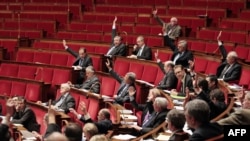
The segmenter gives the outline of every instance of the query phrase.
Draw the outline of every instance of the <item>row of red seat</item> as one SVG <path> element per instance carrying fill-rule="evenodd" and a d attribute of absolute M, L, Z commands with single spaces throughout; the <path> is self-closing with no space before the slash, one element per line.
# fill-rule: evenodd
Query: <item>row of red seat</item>
<path fill-rule="evenodd" d="M 245 31 L 249 31 L 250 29 L 250 21 L 248 20 L 243 20 L 238 18 L 230 19 L 225 18 L 221 19 L 221 20 L 219 24 L 220 29 L 221 28 L 235 30 Z"/>
<path fill-rule="evenodd" d="M 228 30 L 217 28 L 213 29 L 209 28 L 202 28 L 197 32 L 197 36 L 196 37 L 200 39 L 215 40 L 217 40 L 217 37 L 220 31 L 221 30 L 222 30 L 222 34 L 220 38 L 220 40 L 228 42 L 237 43 L 245 44 L 249 44 L 249 39 L 250 37 L 248 31 L 240 31 Z"/>
<path fill-rule="evenodd" d="M 73 56 L 65 51 L 66 52 L 54 51 L 38 50 L 38 51 L 35 49 L 19 49 L 17 52 L 16 57 L 16 61 L 21 62 L 26 62 L 42 64 L 47 64 L 53 66 L 66 66 L 71 67 L 72 65 L 75 60 L 74 56 Z M 92 59 L 95 70 L 100 71 L 101 69 L 101 57 L 102 59 L 103 55 L 96 54 L 92 54 L 90 53 L 89 55 Z"/>
<path fill-rule="evenodd" d="M 46 32 L 42 30 L 16 30 L 18 29 L 12 30 L 4 29 L 0 29 L 0 37 L 9 38 L 27 37 L 30 38 L 34 39 L 38 39 L 46 37 Z"/>
<path fill-rule="evenodd" d="M 57 85 L 71 80 L 73 73 L 72 74 L 72 69 L 68 68 L 64 68 L 55 67 L 51 66 L 51 67 L 43 65 L 35 64 L 29 64 L 14 62 L 2 62 L 0 68 L 0 76 L 13 77 L 17 78 L 24 79 L 34 80 L 41 81 L 51 84 Z"/>

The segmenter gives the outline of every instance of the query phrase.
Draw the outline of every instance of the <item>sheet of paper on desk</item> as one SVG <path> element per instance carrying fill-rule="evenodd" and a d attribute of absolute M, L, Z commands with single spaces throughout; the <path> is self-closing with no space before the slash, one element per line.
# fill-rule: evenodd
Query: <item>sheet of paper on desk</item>
<path fill-rule="evenodd" d="M 156 139 L 158 141 L 168 141 L 170 136 L 168 135 L 163 134 L 159 134 Z"/>
<path fill-rule="evenodd" d="M 133 113 L 132 110 L 117 110 L 122 114 L 132 114 Z"/>
<path fill-rule="evenodd" d="M 136 138 L 136 136 L 134 136 L 127 134 L 118 134 L 120 135 L 116 135 L 111 138 L 115 139 L 122 140 L 127 140 Z"/>
<path fill-rule="evenodd" d="M 167 90 L 162 90 L 165 92 L 169 94 L 170 94 L 171 91 Z"/>
<path fill-rule="evenodd" d="M 133 115 L 121 115 L 121 118 L 124 119 L 137 120 L 137 116 Z"/>
<path fill-rule="evenodd" d="M 183 111 L 184 110 L 183 106 L 174 106 L 174 108 L 178 110 L 182 110 Z"/>
<path fill-rule="evenodd" d="M 22 124 L 12 124 L 17 127 L 24 126 Z"/>
<path fill-rule="evenodd" d="M 28 139 L 35 138 L 35 135 L 32 133 L 26 130 L 20 130 L 21 133 L 24 139 Z"/>
<path fill-rule="evenodd" d="M 121 121 L 121 124 L 124 125 L 137 125 L 137 122 L 125 121 Z"/>

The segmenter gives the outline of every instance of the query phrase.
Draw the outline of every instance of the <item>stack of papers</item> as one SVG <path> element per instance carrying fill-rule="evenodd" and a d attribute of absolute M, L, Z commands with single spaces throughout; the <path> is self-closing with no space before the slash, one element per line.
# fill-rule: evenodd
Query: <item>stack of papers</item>
<path fill-rule="evenodd" d="M 133 114 L 132 110 L 118 110 L 120 114 Z"/>
<path fill-rule="evenodd" d="M 127 134 L 119 134 L 121 135 L 116 135 L 112 137 L 113 139 L 124 140 L 128 140 L 136 138 L 136 136 L 134 136 Z"/>
<path fill-rule="evenodd" d="M 138 118 L 134 115 L 121 115 L 121 118 L 127 120 L 131 120 L 136 121 L 137 119 Z"/>
<path fill-rule="evenodd" d="M 232 90 L 234 91 L 238 91 L 242 90 L 242 87 L 236 84 L 231 85 L 227 86 Z"/>
<path fill-rule="evenodd" d="M 170 135 L 160 134 L 159 134 L 156 139 L 158 141 L 168 141 L 170 137 Z"/>
<path fill-rule="evenodd" d="M 183 106 L 174 106 L 175 109 L 184 111 L 184 110 Z"/>
<path fill-rule="evenodd" d="M 124 125 L 137 125 L 137 122 L 125 121 L 121 121 L 121 124 Z"/>

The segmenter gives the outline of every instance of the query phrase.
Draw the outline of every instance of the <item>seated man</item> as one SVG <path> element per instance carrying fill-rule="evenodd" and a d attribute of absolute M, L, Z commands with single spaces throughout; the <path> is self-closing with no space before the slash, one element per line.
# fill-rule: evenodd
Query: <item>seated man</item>
<path fill-rule="evenodd" d="M 221 79 L 226 82 L 230 82 L 239 81 L 241 75 L 241 71 L 242 67 L 241 66 L 237 61 L 238 56 L 236 52 L 234 51 L 230 51 L 227 55 L 225 47 L 224 46 L 221 41 L 218 41 L 219 48 L 221 53 L 223 57 L 223 61 L 221 65 L 217 68 L 217 72 L 216 74 L 219 80 L 220 79 Z"/>
<path fill-rule="evenodd" d="M 142 114 L 141 119 L 140 119 L 142 124 L 147 121 L 148 118 L 151 117 L 154 112 L 153 105 L 153 103 L 156 97 L 159 97 L 161 95 L 159 90 L 155 88 L 151 89 L 150 88 L 149 93 L 147 99 L 146 104 L 138 104 L 135 100 L 135 90 L 131 89 L 129 89 L 130 102 L 131 104 L 136 110 L 141 111 L 142 111 Z"/>
<path fill-rule="evenodd" d="M 75 65 L 77 70 L 81 70 L 78 78 L 77 83 L 80 84 L 83 82 L 85 75 L 85 68 L 89 66 L 92 66 L 93 65 L 91 57 L 89 57 L 85 48 L 80 48 L 79 50 L 79 54 L 78 54 L 72 50 L 72 49 L 68 47 L 65 40 L 63 40 L 63 45 L 66 51 L 67 51 L 75 57 L 76 59 L 73 64 L 74 67 Z"/>
<path fill-rule="evenodd" d="M 111 75 L 113 77 L 121 84 L 118 90 L 116 95 L 114 95 L 114 102 L 119 104 L 122 105 L 126 102 L 129 102 L 129 96 L 128 89 L 132 87 L 135 90 L 136 89 L 135 84 L 136 77 L 135 73 L 131 72 L 129 72 L 123 77 L 125 78 L 122 78 L 112 69 L 110 65 L 110 61 L 107 59 L 106 65 L 109 71 L 109 72 Z"/>
<path fill-rule="evenodd" d="M 117 18 L 116 16 L 113 22 L 112 29 L 112 40 L 110 48 L 106 54 L 106 56 L 110 56 L 110 57 L 118 55 L 116 56 L 126 56 L 126 49 L 125 44 L 122 43 L 122 37 L 118 35 L 116 35 L 116 24 Z"/>
<path fill-rule="evenodd" d="M 137 40 L 137 44 L 135 46 L 134 44 L 132 55 L 128 56 L 128 58 L 141 59 L 148 60 L 152 60 L 152 52 L 151 48 L 145 45 L 144 38 L 143 36 L 138 36 L 136 42 Z"/>
<path fill-rule="evenodd" d="M 182 40 L 178 41 L 178 44 L 176 48 L 176 46 L 169 37 L 168 35 L 167 35 L 163 37 L 165 38 L 167 44 L 173 52 L 173 54 L 171 58 L 171 62 L 172 60 L 175 65 L 181 65 L 185 68 L 189 68 L 189 62 L 190 60 L 193 61 L 193 53 L 187 49 L 187 47 L 188 45 L 186 40 Z"/>
<path fill-rule="evenodd" d="M 165 121 L 166 117 L 167 114 L 169 110 L 167 108 L 168 103 L 166 98 L 160 97 L 156 97 L 154 101 L 153 106 L 155 112 L 151 114 L 151 118 L 150 116 L 143 124 L 142 127 L 141 127 L 137 125 L 131 125 L 131 128 L 135 129 L 135 132 L 131 133 L 138 136 L 145 134 L 150 131 L 157 127 L 158 126 Z"/>
<path fill-rule="evenodd" d="M 217 136 L 224 133 L 221 127 L 215 124 L 211 123 L 210 123 L 209 119 L 210 111 L 208 104 L 203 100 L 197 99 L 193 99 L 195 100 L 190 101 L 186 104 L 184 109 L 185 109 L 184 113 L 185 113 L 186 120 L 188 127 L 194 130 L 192 134 L 189 139 L 191 141 L 203 141 L 216 136 Z"/>
<path fill-rule="evenodd" d="M 103 134 L 107 134 L 108 130 L 111 130 L 112 128 L 112 121 L 110 119 L 110 112 L 109 110 L 104 108 L 99 111 L 98 114 L 98 122 L 94 122 L 91 118 L 88 112 L 87 111 L 86 106 L 84 102 L 81 102 L 80 104 L 80 108 L 83 114 L 84 115 L 79 114 L 74 110 L 76 109 L 71 108 L 70 110 L 78 119 L 84 123 L 88 123 L 90 122 L 95 124 L 98 129 L 99 133 Z"/>
<path fill-rule="evenodd" d="M 18 96 L 17 104 L 15 108 L 15 113 L 13 114 L 13 118 L 11 122 L 17 124 L 22 124 L 27 130 L 31 132 L 32 131 L 34 131 L 39 132 L 40 130 L 40 125 L 37 123 L 36 116 L 33 110 L 26 105 L 26 101 L 25 98 L 20 96 L 19 98 Z"/>
<path fill-rule="evenodd" d="M 86 79 L 83 83 L 79 85 L 80 84 L 74 84 L 74 85 L 70 82 L 68 82 L 69 85 L 76 88 L 89 90 L 91 92 L 99 94 L 100 92 L 100 82 L 99 78 L 95 75 L 95 71 L 93 67 L 94 66 L 88 66 L 86 69 Z"/>
<path fill-rule="evenodd" d="M 69 112 L 69 108 L 75 108 L 75 100 L 73 96 L 71 96 L 69 92 L 70 92 L 70 85 L 67 83 L 63 83 L 62 85 L 61 83 L 60 90 L 61 97 L 56 100 L 52 101 L 52 108 L 56 110 L 65 111 L 63 112 L 67 113 Z M 42 104 L 44 106 L 48 106 L 48 102 L 44 103 L 40 102 L 42 101 L 37 101 L 37 104 Z"/>
<path fill-rule="evenodd" d="M 158 65 L 163 73 L 165 74 L 164 76 L 158 85 L 157 88 L 161 89 L 170 90 L 176 88 L 178 80 L 177 79 L 174 72 L 174 65 L 172 61 L 168 61 L 164 62 L 164 65 L 158 57 L 158 50 L 155 54 L 155 57 L 157 61 Z"/>
<path fill-rule="evenodd" d="M 154 10 L 152 14 L 159 24 L 163 26 L 163 36 L 168 35 L 169 37 L 172 41 L 174 43 L 175 40 L 180 36 L 181 32 L 181 27 L 182 26 L 178 25 L 178 21 L 176 17 L 173 17 L 171 18 L 169 23 L 166 23 L 161 19 L 157 16 L 157 10 L 158 9 Z"/>
<path fill-rule="evenodd" d="M 188 88 L 189 92 L 194 92 L 193 85 L 193 81 L 190 75 L 187 73 L 186 72 L 183 66 L 181 65 L 176 65 L 174 68 L 174 70 L 175 74 L 178 79 L 179 83 L 178 81 L 179 84 L 177 84 L 177 88 L 176 89 L 172 89 L 171 92 L 171 93 L 176 94 L 179 96 L 185 96 L 186 94 L 186 88 Z"/>

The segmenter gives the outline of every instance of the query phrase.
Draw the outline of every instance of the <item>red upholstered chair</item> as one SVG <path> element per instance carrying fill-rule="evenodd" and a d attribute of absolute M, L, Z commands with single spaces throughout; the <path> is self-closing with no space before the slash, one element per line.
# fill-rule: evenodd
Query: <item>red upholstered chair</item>
<path fill-rule="evenodd" d="M 154 38 L 150 37 L 149 39 L 148 37 L 147 44 L 147 45 L 151 47 L 156 47 L 154 46 L 158 47 L 162 47 L 163 45 L 163 41 L 162 37 L 156 37 Z"/>
<path fill-rule="evenodd" d="M 125 76 L 125 75 L 129 70 L 130 62 L 129 61 L 125 61 L 122 59 L 117 58 L 115 61 L 114 66 L 114 71 L 118 73 L 119 75 L 124 76 Z"/>
<path fill-rule="evenodd" d="M 50 53 L 42 52 L 35 52 L 34 57 L 34 62 L 37 63 L 41 63 L 50 64 L 51 54 Z"/>
<path fill-rule="evenodd" d="M 247 59 L 249 52 L 250 49 L 248 47 L 240 46 L 236 46 L 235 50 L 238 55 L 238 58 L 245 60 L 247 60 Z"/>
<path fill-rule="evenodd" d="M 49 47 L 49 43 L 45 42 L 41 42 L 38 41 L 34 42 L 33 47 L 36 48 L 43 48 L 48 49 Z"/>
<path fill-rule="evenodd" d="M 241 74 L 240 80 L 239 81 L 239 85 L 241 85 L 242 87 L 242 85 L 246 88 L 248 88 L 248 86 L 250 83 L 249 77 L 250 75 L 250 70 L 245 68 L 243 68 Z"/>
<path fill-rule="evenodd" d="M 197 72 L 204 73 L 207 67 L 207 60 L 203 58 L 197 57 L 195 57 L 195 63 L 194 68 L 195 72 Z"/>
<path fill-rule="evenodd" d="M 6 115 L 6 100 L 3 98 L 4 99 L 0 98 L 0 103 L 2 107 L 2 112 L 0 114 L 2 115 Z"/>
<path fill-rule="evenodd" d="M 65 83 L 69 81 L 70 81 L 71 71 L 69 70 L 55 69 L 54 69 L 52 81 L 52 84 L 58 84 Z"/>
<path fill-rule="evenodd" d="M 141 79 L 142 77 L 142 73 L 144 69 L 144 64 L 142 63 L 135 62 L 131 62 L 130 65 L 129 71 L 132 72 L 134 72 L 136 75 L 136 79 Z"/>
<path fill-rule="evenodd" d="M 114 93 L 115 93 L 114 88 L 115 90 L 116 80 L 114 78 L 108 77 L 102 77 L 102 82 L 100 90 L 100 94 L 108 96 L 113 97 Z"/>
<path fill-rule="evenodd" d="M 160 68 L 158 68 L 157 73 L 156 80 L 155 78 L 154 85 L 158 85 L 163 78 L 164 77 L 164 73 L 162 72 Z"/>
<path fill-rule="evenodd" d="M 143 71 L 141 80 L 143 80 L 153 84 L 155 81 L 157 74 L 158 70 L 158 66 L 154 66 L 146 65 L 144 67 L 144 71 Z"/>
<path fill-rule="evenodd" d="M 199 41 L 195 42 L 196 41 L 192 42 L 192 44 L 190 50 L 200 52 L 204 52 L 206 46 L 206 42 Z"/>
<path fill-rule="evenodd" d="M 25 98 L 26 100 L 35 102 L 37 101 L 41 101 L 42 99 L 42 90 L 40 85 L 39 84 L 31 83 L 27 83 L 26 87 Z"/>
<path fill-rule="evenodd" d="M 97 121 L 97 119 L 98 113 L 100 109 L 99 104 L 99 100 L 94 98 L 89 98 L 89 100 L 88 113 L 89 113 L 91 118 L 95 121 Z"/>
<path fill-rule="evenodd" d="M 10 96 L 25 96 L 26 88 L 26 83 L 23 82 L 13 81 L 12 84 Z"/>
<path fill-rule="evenodd" d="M 96 71 L 101 71 L 101 56 L 97 55 L 91 55 L 90 57 L 92 58 L 93 66 Z"/>
<path fill-rule="evenodd" d="M 53 68 L 46 68 L 38 67 L 36 73 L 35 80 L 44 81 L 42 82 L 51 83 L 52 81 L 52 80 L 54 72 Z"/>
<path fill-rule="evenodd" d="M 40 124 L 40 134 L 44 135 L 47 127 L 44 121 L 44 115 L 48 112 L 44 110 L 35 106 L 31 105 L 30 106 L 30 107 L 34 112 L 35 113 L 37 122 Z"/>
<path fill-rule="evenodd" d="M 139 34 L 143 34 L 147 35 L 150 34 L 150 30 L 151 30 L 150 26 L 138 26 L 134 27 L 134 29 L 135 33 Z"/>
<path fill-rule="evenodd" d="M 66 54 L 52 53 L 51 56 L 50 64 L 53 65 L 66 66 L 68 61 L 68 55 Z"/>
<path fill-rule="evenodd" d="M 67 66 L 71 67 L 76 59 L 75 57 L 70 54 L 66 57 L 68 57 L 67 62 Z"/>
<path fill-rule="evenodd" d="M 34 79 L 35 78 L 35 74 L 37 70 L 37 68 L 33 66 L 23 65 L 19 65 L 18 75 L 18 79 L 19 78 Z"/>
<path fill-rule="evenodd" d="M 0 75 L 2 76 L 6 76 L 17 77 L 18 75 L 18 73 L 19 65 L 17 64 L 1 63 L 0 71 Z"/>
<path fill-rule="evenodd" d="M 0 95 L 5 95 L 10 96 L 12 86 L 12 82 L 8 80 L 0 80 Z"/>
<path fill-rule="evenodd" d="M 33 62 L 34 54 L 34 52 L 30 51 L 24 51 L 21 50 L 17 51 L 16 57 L 16 61 L 21 62 Z"/>
<path fill-rule="evenodd" d="M 220 64 L 220 62 L 212 61 L 208 61 L 207 67 L 205 73 L 205 74 L 209 75 L 213 74 L 216 75 L 216 73 L 217 69 Z"/>

